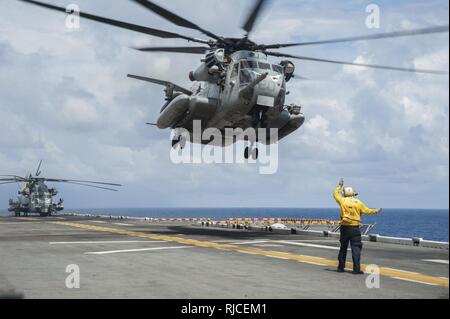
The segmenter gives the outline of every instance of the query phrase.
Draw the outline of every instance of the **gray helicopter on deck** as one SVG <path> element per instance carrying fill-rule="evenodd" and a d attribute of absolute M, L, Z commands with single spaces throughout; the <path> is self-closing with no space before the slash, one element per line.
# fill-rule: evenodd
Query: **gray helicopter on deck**
<path fill-rule="evenodd" d="M 42 217 L 50 216 L 65 209 L 63 199 L 59 199 L 57 203 L 53 202 L 53 198 L 58 194 L 58 190 L 54 188 L 49 188 L 46 184 L 47 182 L 56 183 L 64 183 L 112 191 L 116 191 L 118 190 L 106 186 L 120 187 L 122 185 L 116 184 L 90 181 L 72 180 L 46 178 L 40 177 L 42 161 L 41 160 L 34 177 L 31 173 L 26 177 L 22 177 L 15 175 L 0 175 L 0 185 L 4 185 L 18 183 L 23 183 L 25 184 L 18 192 L 17 200 L 10 199 L 8 211 L 15 213 L 16 218 L 20 216 L 22 212 L 26 217 L 30 214 L 38 214 Z"/>
<path fill-rule="evenodd" d="M 266 129 L 265 140 L 257 135 L 250 141 L 251 145 L 245 149 L 245 158 L 258 158 L 257 148 L 253 148 L 254 143 L 270 144 L 279 140 L 298 130 L 306 119 L 299 105 L 286 105 L 286 96 L 288 92 L 286 85 L 294 76 L 295 66 L 291 59 L 397 71 L 434 74 L 448 74 L 448 71 L 418 69 L 356 63 L 281 53 L 271 50 L 284 48 L 404 37 L 445 32 L 449 32 L 449 26 L 437 26 L 420 29 L 368 35 L 310 42 L 263 45 L 253 42 L 249 38 L 260 15 L 269 0 L 257 0 L 242 28 L 247 32 L 243 38 L 231 38 L 223 37 L 204 29 L 192 22 L 171 12 L 149 0 L 131 0 L 178 26 L 199 31 L 210 39 L 201 39 L 102 17 L 32 0 L 19 0 L 32 4 L 69 14 L 78 14 L 80 17 L 121 28 L 165 39 L 180 39 L 203 44 L 203 46 L 173 47 L 142 47 L 134 49 L 146 52 L 164 52 L 205 55 L 198 69 L 190 73 L 188 78 L 195 83 L 189 90 L 167 81 L 136 75 L 127 75 L 131 78 L 165 86 L 166 102 L 162 108 L 157 123 L 146 123 L 162 129 L 187 130 L 193 143 L 229 146 L 238 140 L 247 139 L 245 135 L 228 139 L 224 133 L 228 129 Z M 220 131 L 222 137 L 219 141 L 207 139 L 196 140 L 193 136 L 195 121 L 201 121 L 201 130 L 214 129 Z M 172 142 L 173 147 L 184 146 L 183 136 L 176 133 Z M 285 59 L 275 63 L 269 62 L 268 56 Z M 271 128 L 276 130 L 278 136 L 274 141 Z"/>

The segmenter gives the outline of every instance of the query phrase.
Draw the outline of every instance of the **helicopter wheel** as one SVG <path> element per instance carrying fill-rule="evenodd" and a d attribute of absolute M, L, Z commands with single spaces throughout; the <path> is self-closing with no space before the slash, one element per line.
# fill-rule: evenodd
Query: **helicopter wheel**
<path fill-rule="evenodd" d="M 252 159 L 254 160 L 258 160 L 259 156 L 259 150 L 258 148 L 254 148 L 252 152 Z"/>
<path fill-rule="evenodd" d="M 250 156 L 253 160 L 257 160 L 259 157 L 259 150 L 260 149 L 256 148 L 251 149 L 250 147 L 246 147 L 244 153 L 244 157 L 246 160 L 250 159 Z"/>
<path fill-rule="evenodd" d="M 182 150 L 186 147 L 186 138 L 185 138 L 181 135 L 180 134 L 177 138 L 177 139 L 172 140 L 172 148 L 176 149 L 179 145 Z"/>

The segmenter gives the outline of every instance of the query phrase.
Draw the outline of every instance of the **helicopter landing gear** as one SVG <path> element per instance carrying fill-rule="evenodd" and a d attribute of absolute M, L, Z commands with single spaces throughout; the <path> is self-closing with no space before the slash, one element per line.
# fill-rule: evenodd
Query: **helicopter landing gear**
<path fill-rule="evenodd" d="M 258 146 L 254 147 L 254 144 L 258 144 L 259 143 L 258 130 L 263 127 L 263 126 L 265 111 L 264 109 L 260 109 L 253 113 L 253 126 L 256 132 L 256 141 L 251 143 L 251 145 L 245 148 L 244 154 L 244 158 L 247 160 L 251 158 L 254 160 L 258 160 L 259 156 L 259 151 Z"/>
<path fill-rule="evenodd" d="M 178 135 L 177 138 L 173 139 L 172 142 L 172 148 L 176 149 L 178 146 L 183 150 L 186 146 L 186 144 L 187 142 L 185 137 L 181 135 Z"/>
<path fill-rule="evenodd" d="M 244 152 L 244 156 L 246 160 L 250 159 L 250 156 L 253 160 L 257 160 L 259 157 L 259 149 L 257 147 L 255 148 L 246 147 Z"/>

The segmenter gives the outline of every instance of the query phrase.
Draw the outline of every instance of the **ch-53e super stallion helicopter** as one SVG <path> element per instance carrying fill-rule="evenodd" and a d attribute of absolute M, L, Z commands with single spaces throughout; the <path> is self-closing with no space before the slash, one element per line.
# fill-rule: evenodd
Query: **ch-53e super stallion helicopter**
<path fill-rule="evenodd" d="M 22 177 L 15 175 L 0 175 L 0 185 L 19 183 L 23 183 L 26 185 L 19 190 L 17 200 L 10 199 L 8 211 L 14 212 L 16 217 L 20 217 L 22 212 L 26 217 L 30 214 L 38 214 L 43 218 L 64 210 L 63 199 L 59 199 L 58 203 L 53 202 L 53 198 L 59 193 L 55 188 L 49 188 L 46 184 L 47 182 L 56 183 L 64 183 L 112 191 L 117 191 L 117 190 L 105 186 L 119 187 L 122 185 L 116 184 L 90 181 L 72 180 L 46 178 L 40 177 L 42 161 L 41 160 L 34 177 L 30 173 L 28 177 Z"/>
<path fill-rule="evenodd" d="M 287 106 L 285 100 L 288 93 L 286 83 L 294 77 L 295 65 L 291 60 L 284 60 L 277 63 L 269 63 L 268 56 L 307 61 L 328 63 L 397 71 L 436 74 L 449 74 L 445 71 L 417 69 L 355 63 L 301 56 L 276 52 L 270 50 L 283 48 L 393 38 L 445 32 L 449 32 L 449 26 L 438 26 L 421 29 L 309 42 L 264 45 L 253 42 L 249 38 L 260 15 L 268 0 L 257 0 L 243 26 L 246 33 L 243 38 L 233 38 L 223 37 L 200 27 L 196 24 L 171 12 L 149 0 L 130 0 L 136 3 L 179 26 L 199 31 L 211 39 L 201 39 L 102 17 L 82 12 L 76 12 L 80 17 L 118 27 L 161 38 L 181 39 L 205 45 L 198 47 L 141 47 L 136 50 L 148 52 L 165 52 L 195 54 L 207 54 L 198 69 L 189 74 L 190 80 L 195 83 L 190 90 L 166 81 L 141 76 L 129 75 L 129 77 L 165 86 L 166 102 L 162 108 L 158 121 L 154 125 L 161 129 L 183 129 L 189 132 L 191 141 L 196 142 L 192 135 L 195 121 L 200 119 L 202 132 L 210 128 L 220 130 L 222 138 L 218 141 L 197 139 L 198 143 L 225 146 L 235 143 L 239 138 L 226 139 L 225 129 L 266 129 L 265 140 L 256 135 L 255 140 L 251 141 L 252 146 L 246 148 L 244 156 L 248 159 L 250 155 L 254 158 L 258 158 L 258 151 L 252 144 L 259 142 L 266 144 L 276 142 L 297 130 L 303 125 L 305 119 L 300 106 L 292 105 Z M 25 2 L 61 12 L 74 14 L 73 9 L 68 9 L 32 0 L 19 0 Z M 171 146 L 184 145 L 183 136 L 176 134 Z M 270 129 L 277 129 L 277 140 L 272 138 Z"/>

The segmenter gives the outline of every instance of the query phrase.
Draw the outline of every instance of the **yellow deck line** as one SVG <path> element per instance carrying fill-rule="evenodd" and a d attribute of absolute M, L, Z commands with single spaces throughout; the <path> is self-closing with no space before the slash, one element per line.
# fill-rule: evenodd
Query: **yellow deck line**
<path fill-rule="evenodd" d="M 312 256 L 298 255 L 290 253 L 266 250 L 250 247 L 244 247 L 215 242 L 203 241 L 178 237 L 153 234 L 116 228 L 106 227 L 70 222 L 50 222 L 54 224 L 79 228 L 94 231 L 105 232 L 133 237 L 159 240 L 195 246 L 243 253 L 248 254 L 265 256 L 270 257 L 274 257 L 306 263 L 324 266 L 337 267 L 337 261 Z M 431 284 L 448 287 L 449 285 L 449 280 L 444 278 L 415 273 L 389 268 L 380 267 L 380 274 L 385 276 L 404 279 L 427 284 Z M 346 268 L 352 268 L 352 263 L 347 263 Z M 365 271 L 367 265 L 361 265 L 361 269 Z"/>

